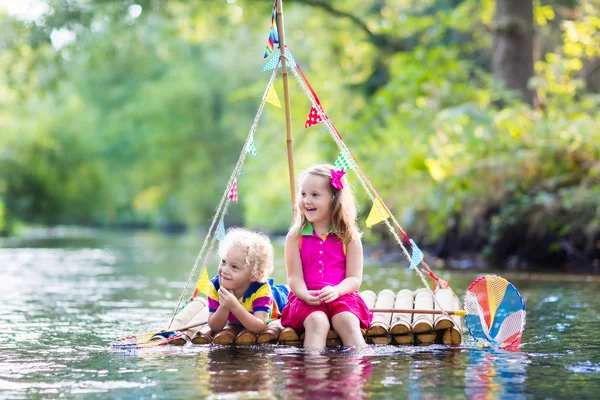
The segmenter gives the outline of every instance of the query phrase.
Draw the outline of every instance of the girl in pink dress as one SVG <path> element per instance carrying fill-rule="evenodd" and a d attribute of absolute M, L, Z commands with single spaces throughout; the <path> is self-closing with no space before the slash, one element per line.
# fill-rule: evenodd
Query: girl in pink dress
<path fill-rule="evenodd" d="M 286 239 L 285 248 L 285 258 L 288 281 L 291 291 L 287 305 L 282 312 L 281 325 L 299 330 L 305 330 L 304 347 L 320 349 L 325 347 L 327 334 L 331 326 L 339 335 L 344 345 L 361 347 L 365 345 L 361 330 L 368 328 L 372 319 L 372 314 L 358 293 L 362 281 L 363 265 L 363 253 L 359 230 L 356 224 L 356 203 L 343 171 L 338 171 L 328 164 L 314 165 L 300 174 L 299 181 L 300 190 L 294 220 Z"/>

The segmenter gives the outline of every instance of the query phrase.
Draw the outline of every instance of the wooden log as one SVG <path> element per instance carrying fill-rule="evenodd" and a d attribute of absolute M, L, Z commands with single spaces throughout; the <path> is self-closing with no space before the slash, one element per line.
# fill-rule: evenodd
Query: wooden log
<path fill-rule="evenodd" d="M 369 309 L 374 308 L 375 303 L 376 303 L 377 296 L 374 291 L 368 290 L 366 290 L 362 292 L 361 291 L 360 295 L 363 300 L 366 304 Z"/>
<path fill-rule="evenodd" d="M 326 347 L 337 347 L 342 345 L 342 343 L 341 339 L 335 330 L 331 329 L 330 330 L 327 336 L 326 343 Z"/>
<path fill-rule="evenodd" d="M 415 344 L 418 345 L 429 345 L 433 343 L 436 339 L 437 333 L 434 331 L 428 331 L 430 332 L 426 332 L 415 334 Z"/>
<path fill-rule="evenodd" d="M 414 340 L 414 335 L 411 333 L 407 333 L 405 334 L 392 336 L 394 342 L 397 344 L 405 345 L 412 344 Z"/>
<path fill-rule="evenodd" d="M 411 330 L 412 314 L 404 313 L 393 313 L 392 318 L 390 332 L 393 335 L 408 334 Z M 394 306 L 394 309 L 409 309 L 413 307 L 414 301 L 414 295 L 412 291 L 408 289 L 403 289 L 397 293 Z M 407 339 L 403 337 L 402 341 L 404 345 Z M 412 341 L 412 334 L 411 339 Z"/>
<path fill-rule="evenodd" d="M 290 345 L 300 345 L 301 343 L 300 338 L 298 334 L 294 329 L 289 327 L 285 327 L 282 331 L 279 336 L 279 341 L 281 344 Z"/>
<path fill-rule="evenodd" d="M 177 313 L 171 325 L 170 329 L 175 331 L 180 329 L 182 327 L 208 321 L 207 299 L 200 297 L 196 297 L 191 301 L 181 310 Z"/>
<path fill-rule="evenodd" d="M 258 336 L 254 333 L 246 329 L 244 329 L 236 336 L 235 340 L 235 344 L 240 345 L 252 345 L 256 344 Z"/>
<path fill-rule="evenodd" d="M 416 334 L 421 333 L 433 331 L 433 316 L 430 314 L 414 314 L 412 324 L 412 332 Z M 415 291 L 414 309 L 433 310 L 433 298 L 431 293 L 427 288 L 422 288 Z M 435 334 L 434 336 L 433 341 L 435 338 Z"/>
<path fill-rule="evenodd" d="M 195 336 L 193 336 L 191 340 L 193 344 L 211 344 L 214 336 L 214 333 L 210 328 L 208 325 L 205 325 L 200 328 L 200 330 L 196 332 Z"/>
<path fill-rule="evenodd" d="M 453 321 L 454 325 L 451 329 L 451 345 L 459 345 L 462 343 L 462 339 L 463 325 L 464 318 L 460 316 L 452 316 Z M 460 308 L 461 306 L 459 298 L 455 294 L 454 299 L 454 304 L 453 304 L 455 308 Z"/>
<path fill-rule="evenodd" d="M 213 344 L 225 345 L 234 343 L 236 338 L 243 329 L 241 326 L 231 324 L 227 324 L 222 331 L 216 334 L 213 338 Z"/>
<path fill-rule="evenodd" d="M 434 302 L 434 309 L 439 310 L 454 310 L 454 295 L 453 291 L 449 288 L 438 288 L 435 293 L 435 298 L 437 301 L 437 303 Z M 441 314 L 434 317 L 434 330 L 444 330 L 450 328 L 455 325 L 450 315 Z"/>
<path fill-rule="evenodd" d="M 389 344 L 392 340 L 389 334 L 390 324 L 392 315 L 388 313 L 374 313 L 373 320 L 367 331 L 367 337 L 370 338 L 373 343 L 378 344 Z M 376 308 L 389 308 L 393 307 L 395 297 L 395 293 L 388 289 L 383 289 L 377 297 L 375 305 Z"/>
<path fill-rule="evenodd" d="M 257 339 L 257 343 L 261 344 L 270 343 L 278 343 L 280 334 L 284 330 L 279 319 L 275 320 L 271 321 L 265 330 L 259 334 Z"/>

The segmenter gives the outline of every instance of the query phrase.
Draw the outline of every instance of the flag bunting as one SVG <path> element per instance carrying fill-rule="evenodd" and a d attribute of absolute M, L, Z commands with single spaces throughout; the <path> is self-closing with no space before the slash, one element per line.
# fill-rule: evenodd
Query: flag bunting
<path fill-rule="evenodd" d="M 237 181 L 238 180 L 234 180 L 234 181 L 229 194 L 229 199 L 230 199 L 237 203 L 238 201 Z"/>
<path fill-rule="evenodd" d="M 346 157 L 342 154 L 344 153 L 340 153 L 337 158 L 334 164 L 334 168 L 338 170 L 349 170 L 353 168 L 353 161 L 351 160 L 346 159 Z"/>
<path fill-rule="evenodd" d="M 204 293 L 202 294 L 208 295 L 208 291 L 210 280 L 208 275 L 207 266 L 204 266 L 202 273 L 197 285 L 194 297 L 198 293 Z"/>
<path fill-rule="evenodd" d="M 275 44 L 279 44 L 279 40 L 277 26 L 277 0 L 274 1 L 270 25 L 270 30 L 267 44 L 264 55 L 264 58 L 266 58 L 273 53 L 274 47 Z"/>
<path fill-rule="evenodd" d="M 305 123 L 305 128 L 308 128 L 319 123 L 323 121 L 323 119 L 320 114 L 316 107 L 312 106 L 310 110 L 309 114 Z M 321 106 L 319 105 L 321 109 L 321 113 L 325 115 L 325 119 L 328 119 L 328 117 L 324 112 Z"/>
<path fill-rule="evenodd" d="M 410 269 L 415 269 L 422 261 L 424 257 L 422 252 L 413 240 L 414 239 L 410 239 L 410 242 L 412 246 L 412 251 Z"/>
<path fill-rule="evenodd" d="M 266 102 L 267 102 L 277 107 L 281 108 L 281 104 L 278 97 L 273 84 L 271 84 L 268 90 L 266 98 Z"/>
<path fill-rule="evenodd" d="M 272 70 L 277 67 L 278 69 L 281 65 L 280 60 L 280 50 L 278 49 L 275 53 L 273 57 L 266 63 L 262 70 L 263 72 Z M 288 61 L 286 65 L 296 68 L 296 63 L 293 57 L 289 51 L 286 45 L 285 56 Z"/>
<path fill-rule="evenodd" d="M 219 224 L 215 233 L 215 236 L 217 240 L 221 241 L 224 239 L 225 235 L 225 227 L 223 221 L 221 220 Z"/>
<path fill-rule="evenodd" d="M 374 225 L 383 221 L 391 216 L 387 211 L 379 197 L 377 197 L 369 214 L 366 221 L 366 226 L 370 228 Z"/>
<path fill-rule="evenodd" d="M 248 144 L 246 149 L 247 153 L 248 153 L 255 156 L 257 155 L 256 148 L 254 140 L 251 140 Z"/>

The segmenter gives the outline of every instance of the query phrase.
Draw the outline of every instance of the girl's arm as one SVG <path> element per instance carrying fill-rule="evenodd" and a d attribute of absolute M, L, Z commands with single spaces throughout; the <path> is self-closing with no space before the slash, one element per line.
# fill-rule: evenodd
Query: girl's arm
<path fill-rule="evenodd" d="M 344 280 L 334 287 L 328 286 L 325 287 L 319 291 L 319 297 L 321 301 L 328 302 L 332 301 L 343 295 L 357 291 L 359 289 L 362 282 L 363 268 L 363 251 L 361 239 L 354 239 L 347 245 L 346 254 L 346 276 Z"/>
<path fill-rule="evenodd" d="M 299 239 L 298 235 L 293 237 L 289 235 L 286 237 L 285 250 L 285 260 L 288 283 L 292 292 L 301 300 L 310 305 L 317 305 L 320 303 L 319 299 L 314 295 L 317 293 L 310 292 L 307 288 L 304 278 L 302 265 L 299 248 Z"/>
<path fill-rule="evenodd" d="M 220 305 L 214 313 L 209 313 L 208 320 L 208 324 L 211 330 L 215 333 L 222 331 L 226 324 L 228 319 L 229 311 L 222 307 Z"/>

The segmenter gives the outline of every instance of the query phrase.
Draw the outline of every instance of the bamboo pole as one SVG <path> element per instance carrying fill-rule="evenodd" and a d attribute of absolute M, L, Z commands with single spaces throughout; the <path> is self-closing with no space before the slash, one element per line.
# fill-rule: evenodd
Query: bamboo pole
<path fill-rule="evenodd" d="M 467 312 L 464 310 L 449 310 L 451 311 L 445 310 L 446 311 L 438 310 L 429 310 L 407 309 L 380 309 L 372 308 L 369 310 L 373 313 L 401 313 L 424 314 L 444 314 L 446 313 L 450 315 L 465 316 Z"/>
<path fill-rule="evenodd" d="M 283 9 L 282 0 L 277 0 L 277 9 L 276 13 L 277 17 L 277 27 L 279 39 L 280 57 L 282 65 L 282 75 L 284 95 L 284 103 L 286 119 L 286 138 L 288 161 L 288 166 L 290 189 L 292 212 L 293 217 L 295 214 L 295 205 L 296 201 L 295 190 L 295 176 L 293 152 L 293 143 L 291 119 L 290 100 L 289 96 L 288 75 L 285 54 L 285 39 L 283 15 Z"/>

